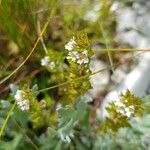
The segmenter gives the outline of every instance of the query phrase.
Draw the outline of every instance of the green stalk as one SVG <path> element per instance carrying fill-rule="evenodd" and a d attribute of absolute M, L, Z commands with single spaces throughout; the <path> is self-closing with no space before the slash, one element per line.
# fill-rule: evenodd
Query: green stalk
<path fill-rule="evenodd" d="M 106 49 L 109 49 L 109 45 L 104 31 L 102 23 L 98 23 L 100 27 L 101 32 L 104 40 L 105 41 Z M 112 55 L 111 51 L 107 50 L 107 52 L 110 64 L 112 67 L 112 71 L 114 74 L 114 70 L 113 63 Z"/>
<path fill-rule="evenodd" d="M 0 130 L 0 139 L 3 134 L 3 132 L 6 126 L 9 119 L 11 115 L 11 114 L 15 108 L 16 104 L 16 101 L 12 106 L 8 113 L 7 114 L 5 121 L 4 121 L 2 126 Z"/>

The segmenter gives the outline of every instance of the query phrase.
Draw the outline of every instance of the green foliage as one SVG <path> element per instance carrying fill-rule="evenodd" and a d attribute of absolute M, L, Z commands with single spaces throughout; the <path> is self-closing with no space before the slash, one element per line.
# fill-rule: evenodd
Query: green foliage
<path fill-rule="evenodd" d="M 110 133 L 103 134 L 102 136 L 99 136 L 96 142 L 95 147 L 96 150 L 100 149 L 101 150 L 105 149 L 110 150 L 110 149 L 112 150 L 119 149 L 124 150 L 128 149 L 131 150 L 133 149 L 146 150 L 148 149 L 150 145 L 149 144 L 149 133 L 150 129 L 149 128 L 150 126 L 149 121 L 150 117 L 149 115 L 145 115 L 147 116 L 144 116 L 140 119 L 135 118 L 131 120 L 131 127 L 126 128 L 122 128 L 117 131 L 115 135 L 114 135 Z"/>
<path fill-rule="evenodd" d="M 36 86 L 38 85 L 34 85 L 30 90 L 25 84 L 22 88 L 23 91 L 21 96 L 23 97 L 21 98 L 29 101 L 29 111 L 27 111 L 30 119 L 32 123 L 33 129 L 37 129 L 43 127 L 43 126 L 47 126 L 50 120 L 50 117 L 48 115 L 48 111 L 46 110 L 42 110 L 42 106 L 40 106 L 40 104 L 37 100 L 36 98 L 37 94 L 38 87 Z M 21 118 L 24 116 L 20 116 L 22 113 L 17 117 L 19 120 L 21 124 L 22 122 L 24 126 L 25 124 L 25 122 L 23 122 L 27 119 L 23 118 L 25 119 Z M 14 92 L 16 88 L 15 85 L 12 89 L 12 95 L 13 93 Z M 13 96 L 15 97 L 15 94 L 18 92 L 16 91 Z M 22 120 L 19 119 L 24 119 Z"/>
<path fill-rule="evenodd" d="M 142 99 L 138 98 L 129 91 L 122 95 L 119 103 L 114 102 L 110 103 L 107 109 L 109 116 L 104 121 L 100 122 L 99 118 L 96 114 L 95 102 L 91 103 L 92 99 L 87 95 L 87 91 L 92 87 L 89 79 L 91 74 L 90 66 L 91 58 L 94 54 L 93 47 L 103 48 L 119 46 L 115 39 L 116 27 L 116 20 L 115 13 L 111 10 L 112 0 L 91 1 L 91 0 L 72 1 L 46 0 L 41 1 L 31 0 L 0 0 L 0 47 L 1 51 L 0 60 L 0 78 L 2 79 L 9 74 L 20 65 L 23 60 L 29 56 L 29 50 L 34 48 L 34 43 L 41 32 L 44 25 L 48 25 L 47 29 L 38 42 L 32 55 L 19 71 L 17 72 L 0 87 L 0 96 L 4 98 L 0 102 L 0 150 L 31 150 L 35 149 L 46 150 L 99 150 L 134 149 L 145 150 L 150 148 L 149 139 L 150 137 L 149 132 L 150 126 L 149 122 L 150 116 L 149 117 L 150 108 L 149 97 Z M 102 52 L 100 56 L 108 64 Z M 9 88 L 8 83 L 16 83 L 10 84 L 11 94 L 9 94 Z M 90 16 L 92 13 L 94 16 Z"/>
<path fill-rule="evenodd" d="M 49 61 L 47 65 L 44 65 L 51 74 L 50 79 L 51 85 L 55 84 L 56 82 L 59 86 L 59 84 L 64 83 L 70 81 L 70 82 L 62 86 L 58 87 L 58 91 L 57 95 L 61 98 L 58 100 L 62 103 L 67 104 L 73 104 L 77 98 L 85 93 L 91 87 L 88 74 L 90 74 L 89 66 L 90 62 L 90 58 L 93 54 L 92 50 L 90 48 L 90 44 L 89 40 L 85 31 L 79 31 L 81 32 L 76 32 L 73 37 L 73 39 L 76 43 L 73 48 L 71 52 L 67 52 L 69 51 L 67 49 L 64 53 L 62 52 L 57 52 L 53 50 L 48 50 L 48 54 L 45 56 L 49 58 Z M 83 63 L 83 62 L 85 58 L 88 62 L 87 63 Z M 70 58 L 69 57 L 72 59 L 67 59 L 67 65 L 65 62 L 66 58 Z M 86 77 L 76 80 L 78 78 L 84 76 Z M 78 56 L 78 60 L 76 60 L 76 55 L 80 55 Z M 70 55 L 68 54 L 73 54 L 71 53 L 75 53 L 75 55 Z M 83 54 L 86 50 L 87 54 Z M 80 62 L 78 63 L 79 60 Z"/>
<path fill-rule="evenodd" d="M 79 145 L 75 142 L 80 142 L 77 140 L 80 140 L 78 136 L 78 135 L 82 136 L 88 134 L 86 135 L 90 135 L 91 134 L 86 132 L 90 132 L 91 128 L 89 125 L 89 108 L 88 108 L 86 103 L 92 100 L 87 96 L 85 96 L 80 98 L 79 98 L 76 103 L 73 107 L 69 106 L 61 107 L 58 109 L 59 118 L 58 119 L 58 129 L 48 128 L 47 132 L 47 136 L 42 139 L 43 144 L 42 149 L 67 149 L 72 147 L 73 149 L 74 145 L 74 144 L 69 142 L 73 141 L 79 146 L 81 143 Z M 48 143 L 45 142 L 49 139 L 49 143 Z M 73 146 L 69 146 L 70 143 Z M 88 142 L 87 140 L 86 142 Z M 46 143 L 46 145 L 44 144 Z"/>
<path fill-rule="evenodd" d="M 62 106 L 58 107 L 57 111 L 58 115 L 57 124 L 49 125 L 46 132 L 42 132 L 39 136 L 33 129 L 28 127 L 28 122 L 31 116 L 26 112 L 19 109 L 15 109 L 14 113 L 7 126 L 5 132 L 5 136 L 0 143 L 2 149 L 6 150 L 10 148 L 15 150 L 21 148 L 38 149 L 34 147 L 38 147 L 42 150 L 57 149 L 77 149 L 81 150 L 90 149 L 98 150 L 109 149 L 113 150 L 118 149 L 126 150 L 127 149 L 133 149 L 146 150 L 149 146 L 149 135 L 150 125 L 149 121 L 150 117 L 148 113 L 148 109 L 150 105 L 146 104 L 149 99 L 148 97 L 142 100 L 145 106 L 143 110 L 144 115 L 140 118 L 133 115 L 128 122 L 130 126 L 123 125 L 119 126 L 116 123 L 117 130 L 115 130 L 115 134 L 110 129 L 105 132 L 100 132 L 95 129 L 92 124 L 90 120 L 91 116 L 91 112 L 90 108 L 87 103 L 91 102 L 91 98 L 89 96 L 85 95 L 76 100 L 75 104 L 71 106 L 71 105 Z M 4 104 L 2 101 L 3 105 L 0 106 L 4 106 L 7 111 L 10 108 L 9 103 Z M 32 137 L 32 145 L 27 137 L 27 140 L 25 136 L 28 136 Z M 99 126 L 103 126 L 103 122 L 94 126 L 99 129 Z M 7 135 L 13 137 L 12 139 L 6 140 Z M 123 95 L 129 95 L 129 91 Z M 105 124 L 108 130 L 108 124 Z M 130 96 L 134 97 L 130 92 Z M 3 109 L 1 109 L 1 115 Z M 22 132 L 17 132 L 18 130 Z M 112 129 L 112 126 L 109 127 Z M 23 133 L 24 137 L 21 133 Z"/>

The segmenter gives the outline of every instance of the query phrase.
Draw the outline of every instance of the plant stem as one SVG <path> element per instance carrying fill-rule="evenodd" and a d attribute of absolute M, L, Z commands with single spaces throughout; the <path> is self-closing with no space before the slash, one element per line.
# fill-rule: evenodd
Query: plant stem
<path fill-rule="evenodd" d="M 117 51 L 122 52 L 133 52 L 137 51 L 150 52 L 150 49 L 145 49 L 131 48 L 107 48 L 109 49 L 105 48 L 107 49 L 102 49 L 92 50 L 96 52 L 96 51 L 107 52 L 105 51 L 115 52 L 119 52 Z"/>
<path fill-rule="evenodd" d="M 4 121 L 2 126 L 0 130 L 0 139 L 6 126 L 9 119 L 11 115 L 11 114 L 15 108 L 16 104 L 16 101 L 12 106 L 11 108 L 7 114 L 5 121 Z"/>
<path fill-rule="evenodd" d="M 104 31 L 102 23 L 97 23 L 99 24 L 102 35 L 103 38 L 105 42 L 106 47 L 109 60 L 111 66 L 114 66 L 113 65 L 113 61 L 111 53 L 112 52 L 108 50 L 109 48 L 109 46 L 106 35 L 105 36 L 105 31 Z M 112 67 L 112 69 L 111 69 L 114 74 L 114 68 Z"/>
<path fill-rule="evenodd" d="M 84 79 L 84 78 L 92 76 L 103 71 L 109 70 L 113 69 L 111 68 L 114 67 L 113 68 L 125 63 L 126 62 L 122 63 L 113 64 L 113 66 L 112 66 L 107 67 L 94 72 L 93 73 L 84 75 L 74 79 L 70 80 L 67 81 L 53 86 L 42 89 L 37 91 L 37 93 L 43 92 L 46 91 L 59 87 L 67 84 L 78 80 Z M 138 56 L 144 52 L 140 52 L 142 53 L 139 53 L 135 56 L 134 57 Z"/>
<path fill-rule="evenodd" d="M 47 21 L 46 22 L 41 32 L 33 46 L 30 52 L 22 63 L 11 73 L 3 79 L 0 81 L 0 85 L 6 81 L 17 72 L 18 72 L 18 71 L 26 62 L 30 57 L 35 50 L 37 45 L 38 45 L 39 42 L 42 36 L 46 30 L 48 26 L 50 20 L 53 15 L 53 13 L 56 11 L 54 11 L 56 7 L 54 6 L 51 11 Z"/>

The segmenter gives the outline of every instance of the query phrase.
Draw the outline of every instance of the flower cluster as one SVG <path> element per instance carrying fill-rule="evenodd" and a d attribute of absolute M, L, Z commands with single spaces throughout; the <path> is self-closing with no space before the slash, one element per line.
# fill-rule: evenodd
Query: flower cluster
<path fill-rule="evenodd" d="M 78 45 L 77 44 L 74 39 L 76 39 L 74 37 L 65 45 L 65 49 L 70 50 L 68 51 L 74 50 L 72 49 L 76 46 L 74 45 Z"/>
<path fill-rule="evenodd" d="M 81 65 L 82 64 L 88 64 L 89 62 L 88 54 L 88 50 L 84 49 L 86 50 L 83 50 L 83 52 L 73 51 L 73 50 L 77 44 L 74 39 L 74 36 L 65 46 L 65 50 L 66 48 L 69 52 L 67 57 L 65 58 L 72 60 L 70 61 L 76 62 L 76 63 Z"/>
<path fill-rule="evenodd" d="M 99 127 L 99 130 L 103 132 L 111 131 L 116 132 L 118 131 L 118 129 L 126 127 L 130 127 L 131 125 L 131 121 L 130 123 L 131 118 L 133 118 L 138 117 L 143 115 L 143 112 L 144 108 L 142 100 L 138 97 L 133 94 L 128 90 L 125 93 L 121 94 L 121 95 L 120 99 L 117 100 L 108 104 L 108 106 L 106 108 L 108 115 L 105 120 Z"/>
<path fill-rule="evenodd" d="M 72 60 L 72 61 L 77 63 L 81 65 L 82 64 L 87 64 L 89 61 L 88 54 L 87 56 L 88 52 L 89 51 L 85 50 L 81 53 L 77 52 L 78 51 L 69 52 L 67 58 L 68 59 Z"/>
<path fill-rule="evenodd" d="M 18 106 L 20 107 L 20 109 L 24 111 L 29 110 L 29 100 L 24 98 L 23 94 L 24 96 L 24 91 L 20 90 L 17 90 L 15 96 L 14 97 Z"/>
<path fill-rule="evenodd" d="M 41 65 L 49 68 L 52 70 L 56 67 L 56 65 L 54 61 L 50 61 L 50 60 L 49 56 L 45 56 L 45 57 L 41 59 Z"/>
<path fill-rule="evenodd" d="M 135 109 L 133 105 L 127 106 L 119 100 L 117 101 L 114 102 L 114 103 L 117 108 L 117 112 L 124 116 L 127 116 L 128 118 L 132 116 L 134 113 Z"/>

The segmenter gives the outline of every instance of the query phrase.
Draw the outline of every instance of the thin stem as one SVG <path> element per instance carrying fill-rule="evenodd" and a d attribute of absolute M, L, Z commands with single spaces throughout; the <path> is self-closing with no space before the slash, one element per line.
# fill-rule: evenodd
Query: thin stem
<path fill-rule="evenodd" d="M 50 13 L 50 14 L 47 21 L 46 22 L 40 34 L 32 48 L 30 52 L 23 62 L 11 73 L 3 79 L 0 81 L 0 84 L 4 83 L 6 81 L 17 72 L 18 72 L 18 71 L 26 62 L 30 57 L 35 50 L 37 45 L 39 42 L 41 38 L 41 37 L 47 28 L 50 20 L 53 15 L 55 8 L 55 6 L 54 6 Z"/>
<path fill-rule="evenodd" d="M 48 54 L 48 51 L 44 42 L 43 37 L 42 35 L 40 38 L 41 43 L 46 54 Z M 37 31 L 39 36 L 41 32 L 41 27 L 40 22 L 41 21 L 37 20 Z"/>
<path fill-rule="evenodd" d="M 70 80 L 67 81 L 53 86 L 39 90 L 38 92 L 37 90 L 38 93 L 46 91 L 59 87 L 67 84 L 78 80 L 84 79 L 84 78 L 92 76 L 103 71 L 105 71 L 113 68 L 112 67 L 112 66 L 108 67 L 107 67 L 99 70 L 90 74 L 87 74 L 77 78 Z M 114 65 L 113 67 L 115 67 Z"/>
<path fill-rule="evenodd" d="M 26 138 L 33 146 L 36 150 L 40 150 L 39 149 L 32 140 L 24 131 L 22 128 L 13 117 L 12 119 L 13 121 L 20 130 L 22 133 L 22 135 L 23 133 Z"/>
<path fill-rule="evenodd" d="M 0 130 L 0 137 L 1 137 L 6 126 L 9 119 L 11 115 L 11 114 L 15 108 L 16 104 L 16 101 L 12 106 L 8 113 L 6 118 L 5 121 L 4 121 L 2 126 Z"/>
<path fill-rule="evenodd" d="M 119 63 L 112 66 L 107 67 L 94 72 L 90 74 L 87 74 L 77 78 L 70 80 L 67 81 L 56 85 L 45 88 L 37 91 L 37 93 L 38 93 L 50 90 L 61 86 L 66 85 L 69 83 L 79 80 L 84 79 L 84 78 L 92 76 L 103 71 L 109 70 L 112 69 L 113 66 L 113 68 L 118 66 L 122 64 L 125 64 L 125 62 L 123 63 Z M 136 57 L 143 53 L 145 51 L 141 52 L 135 55 L 134 57 Z"/>
<path fill-rule="evenodd" d="M 117 51 L 122 52 L 132 52 L 139 51 L 150 52 L 150 49 L 145 49 L 131 48 L 110 48 L 106 49 L 102 49 L 92 50 L 96 52 L 102 51 L 101 52 L 111 51 L 109 52 L 119 52 Z"/>
<path fill-rule="evenodd" d="M 97 22 L 99 23 L 97 24 L 99 24 L 102 35 L 103 39 L 104 39 L 107 51 L 110 64 L 112 66 L 113 66 L 113 59 L 112 58 L 111 51 L 107 50 L 109 49 L 109 45 L 105 34 L 105 31 L 104 31 L 102 23 Z M 112 67 L 112 71 L 114 74 L 114 68 Z"/>

